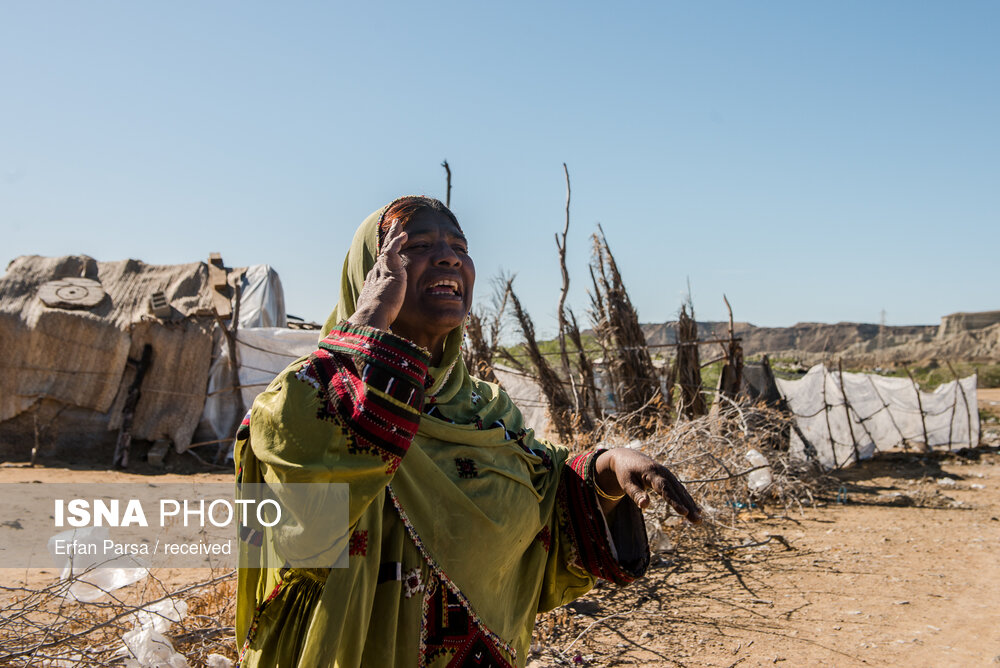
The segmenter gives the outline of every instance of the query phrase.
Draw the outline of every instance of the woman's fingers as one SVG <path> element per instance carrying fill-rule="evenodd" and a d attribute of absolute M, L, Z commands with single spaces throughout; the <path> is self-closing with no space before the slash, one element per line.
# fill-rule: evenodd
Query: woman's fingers
<path fill-rule="evenodd" d="M 701 519 L 701 513 L 700 509 L 686 489 L 667 468 L 658 464 L 649 477 L 651 485 L 661 497 L 670 503 L 675 512 L 685 517 L 693 523 L 699 523 Z"/>
<path fill-rule="evenodd" d="M 407 281 L 406 269 L 400 252 L 407 239 L 407 235 L 398 222 L 394 222 L 383 240 L 383 246 L 365 280 L 358 298 L 356 310 L 350 321 L 356 324 L 363 324 L 382 329 L 388 329 L 394 321 L 400 310 L 404 301 Z"/>
<path fill-rule="evenodd" d="M 649 490 L 655 491 L 680 515 L 697 524 L 702 520 L 701 510 L 680 481 L 665 467 L 643 453 L 626 448 L 617 448 L 610 450 L 611 456 L 610 461 L 621 488 L 640 508 L 645 509 L 650 503 Z"/>
<path fill-rule="evenodd" d="M 396 262 L 400 261 L 399 252 L 407 239 L 407 233 L 403 230 L 398 222 L 394 222 L 387 233 L 383 241 L 384 246 L 380 256 L 388 263 Z"/>
<path fill-rule="evenodd" d="M 635 475 L 628 478 L 622 485 L 623 491 L 632 499 L 634 503 L 642 509 L 648 507 L 650 500 L 646 490 L 646 486 L 641 475 Z"/>

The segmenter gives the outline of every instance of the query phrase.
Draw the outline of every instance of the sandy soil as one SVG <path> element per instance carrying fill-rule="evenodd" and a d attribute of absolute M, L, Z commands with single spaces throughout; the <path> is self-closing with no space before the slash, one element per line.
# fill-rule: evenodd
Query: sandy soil
<path fill-rule="evenodd" d="M 825 503 L 778 518 L 774 509 L 747 512 L 735 530 L 720 532 L 710 548 L 662 553 L 647 577 L 625 589 L 603 586 L 569 607 L 540 617 L 532 665 L 761 666 L 779 664 L 790 666 L 982 666 L 1000 662 L 1000 454 L 990 448 L 973 451 L 970 456 L 893 454 L 840 474 Z M 147 476 L 116 472 L 26 467 L 6 464 L 0 466 L 0 481 L 149 481 Z M 56 577 L 51 571 L 0 571 L 0 581 L 9 586 L 25 580 L 40 585 Z M 162 580 L 189 581 L 194 572 L 159 573 Z M 202 480 L 229 481 L 226 473 L 199 474 Z M 157 480 L 191 480 L 190 476 L 165 474 Z"/>
<path fill-rule="evenodd" d="M 977 391 L 978 402 L 980 409 L 990 412 L 996 415 L 1000 415 L 1000 388 L 990 388 L 986 389 L 980 388 Z"/>

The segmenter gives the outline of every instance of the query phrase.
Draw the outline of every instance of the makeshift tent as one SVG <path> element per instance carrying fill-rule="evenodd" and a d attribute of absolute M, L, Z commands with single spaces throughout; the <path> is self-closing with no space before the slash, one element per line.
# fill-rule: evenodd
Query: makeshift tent
<path fill-rule="evenodd" d="M 130 439 L 171 441 L 179 451 L 190 446 L 205 406 L 210 367 L 224 342 L 220 323 L 231 331 L 233 318 L 246 325 L 285 324 L 283 296 L 277 274 L 267 266 L 226 270 L 216 255 L 211 261 L 169 266 L 148 265 L 139 261 L 99 262 L 87 256 L 52 258 L 25 256 L 12 260 L 0 282 L 0 452 L 0 457 L 22 459 L 36 448 L 47 454 L 109 460 L 119 432 L 126 431 Z"/>
<path fill-rule="evenodd" d="M 775 380 L 794 417 L 797 428 L 790 435 L 790 454 L 815 460 L 827 468 L 838 468 L 871 456 L 876 451 L 913 447 L 923 450 L 938 448 L 955 449 L 978 446 L 980 427 L 977 405 L 976 377 L 972 376 L 941 385 L 933 392 L 923 392 L 909 378 L 895 378 L 859 373 L 843 373 L 820 364 L 811 368 L 800 380 Z"/>

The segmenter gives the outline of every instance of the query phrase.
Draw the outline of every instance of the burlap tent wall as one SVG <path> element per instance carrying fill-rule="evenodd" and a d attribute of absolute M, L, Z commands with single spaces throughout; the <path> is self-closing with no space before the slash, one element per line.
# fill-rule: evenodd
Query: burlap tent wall
<path fill-rule="evenodd" d="M 25 256 L 12 260 L 0 284 L 0 456 L 22 459 L 36 443 L 45 452 L 110 460 L 111 452 L 95 449 L 113 446 L 128 388 L 136 371 L 127 359 L 139 359 L 146 344 L 152 345 L 152 361 L 143 379 L 130 431 L 135 440 L 169 439 L 181 450 L 190 443 L 201 416 L 213 347 L 212 330 L 216 327 L 207 265 L 203 262 L 172 266 L 153 266 L 138 261 L 98 262 L 87 256 L 52 258 Z M 49 307 L 39 299 L 39 289 L 49 281 L 81 277 L 97 280 L 107 295 L 90 308 Z M 164 291 L 171 314 L 161 320 L 150 314 L 149 299 L 155 291 Z"/>

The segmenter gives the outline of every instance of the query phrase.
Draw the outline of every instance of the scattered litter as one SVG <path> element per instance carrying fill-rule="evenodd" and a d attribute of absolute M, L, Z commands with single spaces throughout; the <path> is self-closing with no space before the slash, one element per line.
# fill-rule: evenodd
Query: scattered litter
<path fill-rule="evenodd" d="M 767 458 L 762 455 L 757 449 L 749 449 L 745 456 L 751 466 L 758 469 L 750 472 L 747 476 L 747 483 L 748 487 L 751 492 L 759 492 L 767 488 L 773 483 L 773 479 Z"/>
<path fill-rule="evenodd" d="M 83 555 L 98 554 L 97 545 L 102 545 L 109 537 L 108 527 L 85 527 L 62 532 L 51 537 L 48 542 L 48 549 L 54 560 L 62 569 L 60 580 L 75 580 L 66 591 L 65 598 L 85 602 L 96 601 L 113 591 L 145 579 L 148 575 L 148 570 L 129 559 L 116 559 L 107 566 L 101 566 L 96 556 L 88 558 Z M 57 551 L 56 546 L 59 542 L 76 545 L 96 545 L 91 551 L 78 550 L 76 555 L 69 557 Z"/>
<path fill-rule="evenodd" d="M 126 668 L 190 668 L 186 659 L 175 651 L 169 639 L 164 634 L 172 623 L 181 621 L 186 615 L 188 607 L 185 601 L 168 598 L 143 607 L 134 615 L 136 626 L 122 636 L 125 647 L 118 651 L 120 655 L 128 657 L 125 661 Z M 225 664 L 217 664 L 221 667 Z"/>
<path fill-rule="evenodd" d="M 937 480 L 937 484 L 943 486 L 956 486 L 956 481 L 951 478 L 941 478 Z"/>
<path fill-rule="evenodd" d="M 123 635 L 122 640 L 126 644 L 121 653 L 132 655 L 124 661 L 126 668 L 191 668 L 184 657 L 175 651 L 169 640 L 161 633 L 150 627 L 134 629 Z"/>

